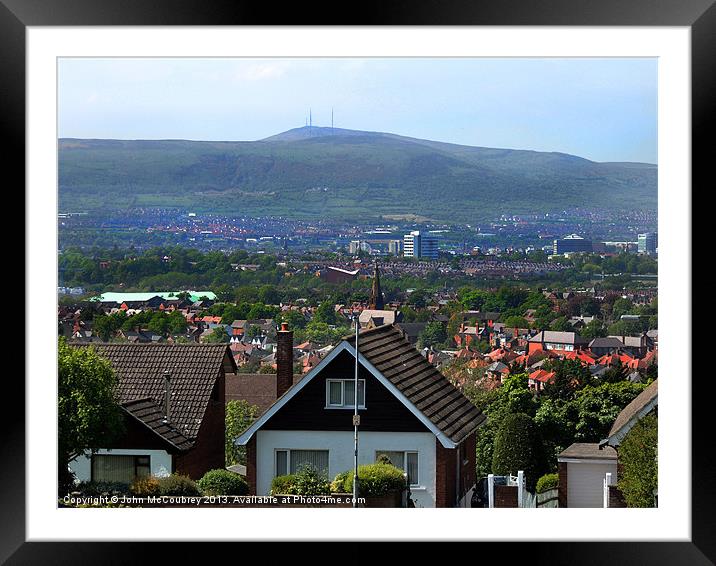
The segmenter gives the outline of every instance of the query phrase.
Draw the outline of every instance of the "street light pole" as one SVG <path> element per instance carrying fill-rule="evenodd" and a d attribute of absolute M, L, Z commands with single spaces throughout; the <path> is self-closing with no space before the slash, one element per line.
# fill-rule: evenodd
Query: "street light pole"
<path fill-rule="evenodd" d="M 355 364 L 354 387 L 354 413 L 353 417 L 354 433 L 354 466 L 353 489 L 353 508 L 357 507 L 358 489 L 358 427 L 359 423 L 358 406 L 358 370 L 359 366 L 358 359 L 359 320 L 358 316 L 354 316 L 355 328 Z"/>

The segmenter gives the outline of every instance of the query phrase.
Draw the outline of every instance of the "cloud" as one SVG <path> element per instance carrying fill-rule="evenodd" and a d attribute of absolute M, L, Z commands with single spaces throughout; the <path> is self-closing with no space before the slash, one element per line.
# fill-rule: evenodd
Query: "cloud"
<path fill-rule="evenodd" d="M 287 62 L 268 62 L 266 63 L 253 63 L 241 68 L 237 70 L 234 76 L 234 81 L 257 81 L 281 77 L 287 70 L 289 66 Z"/>

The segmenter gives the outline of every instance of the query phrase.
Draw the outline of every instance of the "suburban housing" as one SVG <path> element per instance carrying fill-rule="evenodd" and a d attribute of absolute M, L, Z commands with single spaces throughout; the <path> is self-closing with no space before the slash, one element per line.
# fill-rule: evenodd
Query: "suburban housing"
<path fill-rule="evenodd" d="M 359 464 L 373 463 L 382 453 L 408 474 L 412 498 L 418 507 L 468 507 L 475 484 L 475 431 L 486 417 L 411 345 L 403 333 L 392 324 L 360 331 L 358 351 L 359 371 L 358 401 L 360 418 L 359 435 Z M 312 465 L 330 477 L 353 468 L 353 437 L 355 336 L 346 337 L 311 371 L 293 385 L 291 361 L 292 333 L 284 326 L 277 336 L 277 400 L 237 440 L 238 444 L 247 446 L 247 478 L 252 494 L 268 494 L 273 477 L 297 471 L 304 464 Z"/>
<path fill-rule="evenodd" d="M 109 360 L 119 379 L 117 395 L 125 417 L 125 434 L 119 441 L 92 454 L 88 452 L 72 461 L 69 466 L 79 481 L 103 481 L 129 483 L 135 478 L 149 475 L 162 476 L 177 472 L 198 480 L 209 469 L 224 468 L 225 404 L 225 374 L 237 371 L 228 345 L 103 343 L 91 345 L 101 356 Z"/>

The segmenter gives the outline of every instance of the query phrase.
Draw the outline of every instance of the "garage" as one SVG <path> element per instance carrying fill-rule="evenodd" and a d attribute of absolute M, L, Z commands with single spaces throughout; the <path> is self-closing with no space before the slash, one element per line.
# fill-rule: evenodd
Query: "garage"
<path fill-rule="evenodd" d="M 617 482 L 617 455 L 615 450 L 609 446 L 600 450 L 598 444 L 574 443 L 557 457 L 560 471 L 560 501 L 566 501 L 566 506 L 572 508 L 603 508 L 603 483 L 607 472 L 612 474 L 612 485 Z"/>

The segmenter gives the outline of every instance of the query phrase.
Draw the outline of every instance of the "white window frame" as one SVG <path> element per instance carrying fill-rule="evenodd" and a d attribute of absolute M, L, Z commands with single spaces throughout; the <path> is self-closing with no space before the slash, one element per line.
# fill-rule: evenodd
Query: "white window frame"
<path fill-rule="evenodd" d="M 326 452 L 328 458 L 329 466 L 330 468 L 330 450 L 325 448 L 275 448 L 273 462 L 274 468 L 274 472 L 273 476 L 274 478 L 279 476 L 277 468 L 277 454 L 280 452 L 286 452 L 286 473 L 281 475 L 291 475 L 291 452 L 295 450 L 298 451 L 307 451 Z M 330 480 L 330 469 L 326 469 L 326 474 Z"/>
<path fill-rule="evenodd" d="M 415 454 L 417 459 L 417 468 L 418 474 L 417 481 L 411 481 L 410 487 L 418 487 L 421 485 L 419 481 L 420 479 L 420 458 L 418 450 L 392 450 L 383 449 L 379 450 L 375 450 L 375 459 L 377 462 L 378 455 L 382 453 L 391 452 L 402 452 L 403 456 L 403 464 L 402 471 L 407 474 L 407 464 L 408 454 Z M 411 480 L 415 480 L 415 478 L 411 478 Z"/>
<path fill-rule="evenodd" d="M 352 398 L 347 402 L 345 395 L 345 383 L 348 382 L 354 383 L 355 379 L 326 379 L 326 396 L 325 409 L 354 409 L 354 399 Z M 331 383 L 341 383 L 341 404 L 330 404 L 330 387 Z M 359 399 L 358 409 L 366 409 L 366 379 L 359 379 L 359 392 L 362 384 L 363 396 L 363 401 L 361 404 Z"/>

